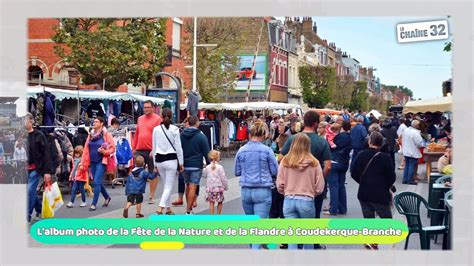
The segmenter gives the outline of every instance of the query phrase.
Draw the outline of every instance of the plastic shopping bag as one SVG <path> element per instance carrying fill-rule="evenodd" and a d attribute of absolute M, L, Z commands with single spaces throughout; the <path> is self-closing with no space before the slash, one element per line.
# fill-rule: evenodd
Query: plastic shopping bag
<path fill-rule="evenodd" d="M 61 192 L 59 186 L 57 182 L 54 182 L 52 186 L 53 203 L 52 207 L 54 211 L 57 211 L 60 207 L 64 205 L 64 204 Z"/>
<path fill-rule="evenodd" d="M 54 217 L 54 211 L 52 207 L 51 208 L 50 200 L 48 199 L 53 198 L 50 196 L 51 192 L 51 191 L 47 189 L 45 189 L 43 193 L 42 208 L 42 218 L 50 218 Z"/>
<path fill-rule="evenodd" d="M 42 210 L 42 217 L 45 218 L 49 218 L 54 217 L 54 213 L 64 204 L 60 190 L 58 185 L 56 181 L 55 183 L 51 184 L 45 184 L 43 195 Z"/>

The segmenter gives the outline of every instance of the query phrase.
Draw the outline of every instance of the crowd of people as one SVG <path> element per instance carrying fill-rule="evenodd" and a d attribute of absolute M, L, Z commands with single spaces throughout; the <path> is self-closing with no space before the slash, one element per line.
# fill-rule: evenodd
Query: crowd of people
<path fill-rule="evenodd" d="M 27 158 L 26 146 L 25 141 L 25 135 L 24 131 L 16 129 L 10 129 L 6 130 L 0 130 L 0 183 L 25 183 L 25 165 Z"/>
<path fill-rule="evenodd" d="M 382 218 L 391 218 L 392 195 L 395 190 L 395 154 L 400 153 L 403 158 L 403 184 L 416 185 L 418 160 L 421 156 L 420 149 L 432 141 L 442 140 L 451 143 L 451 129 L 449 120 L 441 119 L 438 127 L 434 121 L 417 116 L 408 116 L 399 118 L 392 114 L 378 119 L 361 112 L 350 114 L 347 110 L 336 116 L 322 115 L 310 109 L 303 117 L 291 112 L 283 116 L 276 114 L 267 119 L 254 117 L 249 128 L 249 141 L 239 149 L 235 157 L 234 175 L 240 179 L 242 207 L 245 214 L 259 216 L 263 218 L 320 218 L 322 214 L 328 216 L 347 215 L 346 175 L 349 170 L 350 175 L 359 185 L 357 196 L 364 218 L 375 218 L 375 214 Z M 144 114 L 139 118 L 133 141 L 133 165 L 130 169 L 126 184 L 127 201 L 123 210 L 123 217 L 128 218 L 130 206 L 136 205 L 136 218 L 144 217 L 141 211 L 147 180 L 150 186 L 148 203 L 153 205 L 159 179 L 164 185 L 155 215 L 175 215 L 171 207 L 186 203 L 186 214 L 192 216 L 202 176 L 206 177 L 205 197 L 211 214 L 221 214 L 225 192 L 229 187 L 223 166 L 219 165 L 220 151 L 210 149 L 206 137 L 199 129 L 199 118 L 191 114 L 185 119 L 184 131 L 170 122 L 173 116 L 171 109 L 163 108 L 160 116 L 154 112 L 154 104 L 148 100 L 144 105 Z M 80 207 L 86 207 L 85 188 L 88 184 L 89 172 L 93 182 L 93 200 L 89 208 L 90 212 L 96 210 L 100 193 L 105 198 L 102 207 L 107 207 L 111 199 L 102 181 L 115 146 L 110 132 L 118 128 L 107 130 L 102 117 L 97 117 L 83 146 L 76 146 L 71 157 L 72 165 L 70 178 L 73 182 L 73 192 L 67 207 L 73 207 L 77 192 L 81 192 L 82 200 Z M 55 170 L 45 151 L 48 144 L 46 136 L 32 126 L 33 118 L 27 115 L 24 126 L 28 132 L 29 154 L 34 154 L 28 159 L 29 181 L 28 221 L 34 211 L 42 213 L 35 191 L 41 175 L 47 183 Z M 317 244 L 307 245 L 282 245 L 290 249 L 324 249 L 325 245 Z M 176 179 L 178 183 L 180 198 L 172 204 L 170 198 Z M 329 190 L 330 200 L 328 206 L 322 206 Z M 260 249 L 265 245 L 251 244 L 252 249 Z M 377 244 L 367 244 L 367 248 L 377 249 Z M 450 155 L 445 155 L 444 162 L 450 163 Z"/>

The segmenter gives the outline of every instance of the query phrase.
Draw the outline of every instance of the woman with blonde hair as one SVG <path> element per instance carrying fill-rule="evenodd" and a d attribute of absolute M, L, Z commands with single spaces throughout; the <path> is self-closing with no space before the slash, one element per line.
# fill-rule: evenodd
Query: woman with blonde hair
<path fill-rule="evenodd" d="M 263 218 L 268 218 L 271 206 L 272 200 L 271 188 L 273 184 L 272 176 L 277 176 L 278 164 L 271 148 L 262 143 L 267 133 L 265 124 L 261 120 L 257 120 L 250 129 L 250 139 L 248 143 L 240 148 L 236 155 L 235 164 L 235 176 L 240 177 L 241 195 L 243 208 L 246 215 L 257 215 Z M 252 249 L 260 249 L 261 244 L 252 244 Z"/>
<path fill-rule="evenodd" d="M 310 149 L 311 145 L 310 138 L 304 133 L 298 133 L 295 137 L 290 147 L 289 153 L 282 159 L 278 172 L 278 176 L 276 181 L 276 185 L 279 192 L 284 195 L 283 213 L 285 218 L 315 218 L 315 212 L 314 198 L 323 192 L 325 185 L 322 168 L 318 160 L 312 154 Z M 297 249 L 298 244 L 289 244 L 287 249 Z M 305 244 L 304 249 L 313 249 L 313 244 Z"/>

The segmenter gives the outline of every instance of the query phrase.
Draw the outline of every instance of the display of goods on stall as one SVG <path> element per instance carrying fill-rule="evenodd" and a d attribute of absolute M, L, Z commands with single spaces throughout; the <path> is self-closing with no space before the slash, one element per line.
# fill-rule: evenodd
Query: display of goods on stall
<path fill-rule="evenodd" d="M 446 146 L 443 145 L 438 143 L 432 143 L 427 146 L 428 152 L 444 152 L 446 150 Z"/>

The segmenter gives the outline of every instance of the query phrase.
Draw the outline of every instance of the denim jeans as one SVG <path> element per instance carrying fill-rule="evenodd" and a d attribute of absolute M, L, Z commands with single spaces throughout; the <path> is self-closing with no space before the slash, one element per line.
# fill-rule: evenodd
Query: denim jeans
<path fill-rule="evenodd" d="M 85 184 L 85 182 L 83 181 L 74 181 L 71 191 L 71 198 L 70 202 L 73 203 L 74 203 L 77 194 L 80 190 L 82 202 L 86 203 L 86 197 L 84 188 Z"/>
<path fill-rule="evenodd" d="M 285 195 L 283 207 L 283 213 L 286 218 L 314 218 L 315 214 L 314 200 L 296 199 Z M 288 244 L 288 249 L 298 249 L 298 244 Z M 304 249 L 313 249 L 314 244 L 303 244 Z"/>
<path fill-rule="evenodd" d="M 198 169 L 200 170 L 185 170 L 183 173 L 182 171 L 182 175 L 186 184 L 190 183 L 193 184 L 198 185 L 200 184 L 201 176 L 202 178 L 203 169 Z"/>
<path fill-rule="evenodd" d="M 348 164 L 338 163 L 332 163 L 331 169 L 330 173 L 328 177 L 328 181 L 330 194 L 330 208 L 329 212 L 332 214 L 343 214 L 347 213 L 347 200 L 345 184 L 346 177 L 346 173 L 348 168 Z"/>
<path fill-rule="evenodd" d="M 256 214 L 261 218 L 268 218 L 271 206 L 272 200 L 271 188 L 261 187 L 251 188 L 253 187 L 242 187 L 241 190 L 242 205 L 246 215 L 252 215 Z M 251 249 L 260 249 L 261 244 L 251 244 Z"/>
<path fill-rule="evenodd" d="M 40 174 L 35 170 L 34 170 L 30 172 L 29 171 L 27 188 L 28 198 L 28 207 L 27 220 L 30 221 L 32 216 L 33 210 L 35 210 L 37 214 L 41 214 L 42 208 L 42 204 L 38 196 L 37 195 L 37 190 L 40 179 Z"/>
<path fill-rule="evenodd" d="M 405 166 L 403 174 L 403 182 L 413 182 L 414 180 L 415 171 L 418 160 L 419 159 L 405 156 Z"/>
<path fill-rule="evenodd" d="M 103 184 L 103 180 L 102 179 L 105 172 L 106 166 L 107 165 L 100 163 L 102 162 L 92 162 L 90 166 L 93 178 L 94 189 L 93 194 L 94 192 L 93 200 L 91 205 L 96 206 L 99 198 L 99 196 L 102 192 L 102 194 L 106 200 L 110 198 Z"/>
<path fill-rule="evenodd" d="M 182 174 L 183 173 L 179 173 L 178 178 L 178 193 L 180 194 L 184 194 L 185 192 L 185 183 L 184 178 Z M 200 195 L 199 194 L 199 191 L 200 187 L 198 184 L 196 187 L 196 196 Z"/>

